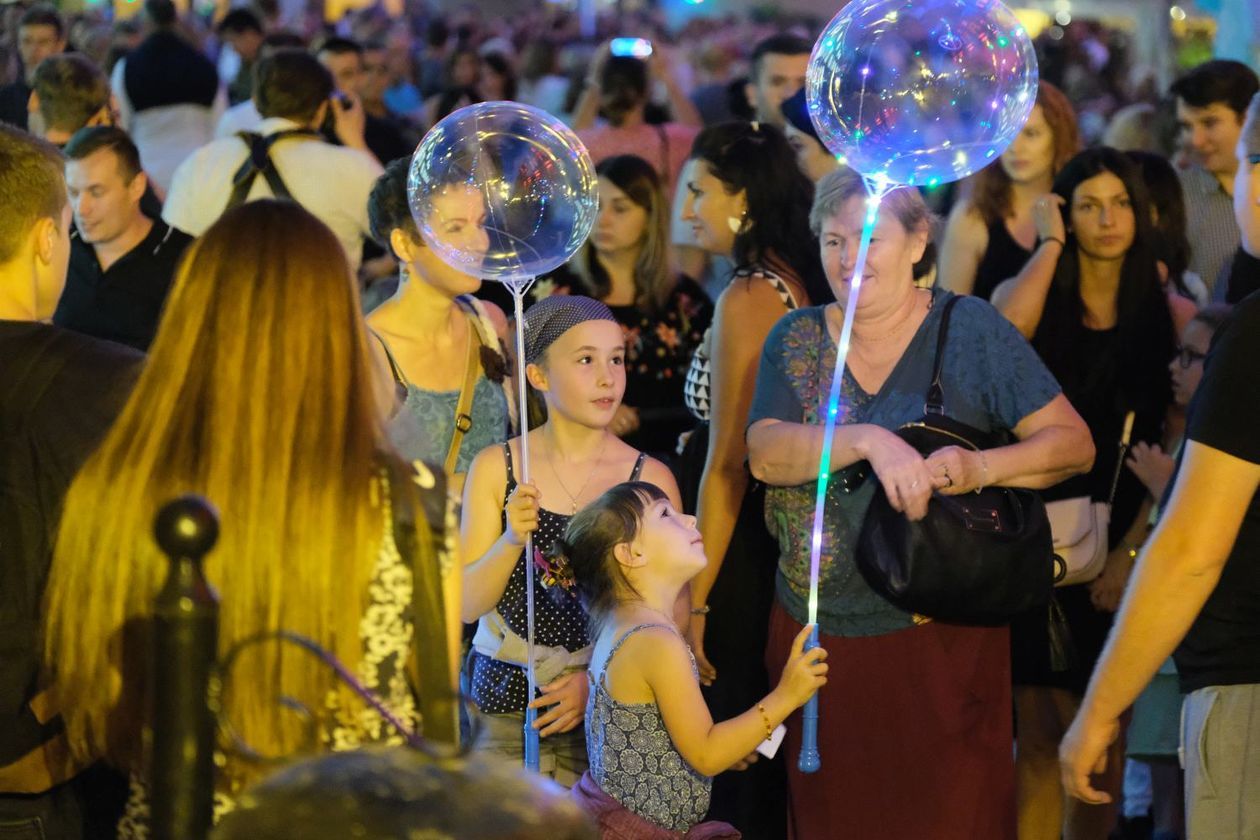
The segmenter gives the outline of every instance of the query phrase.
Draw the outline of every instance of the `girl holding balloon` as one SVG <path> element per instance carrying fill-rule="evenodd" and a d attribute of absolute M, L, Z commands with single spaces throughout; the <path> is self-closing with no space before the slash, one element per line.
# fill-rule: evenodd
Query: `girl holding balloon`
<path fill-rule="evenodd" d="M 610 430 L 625 390 L 625 340 L 620 326 L 606 304 L 581 296 L 551 296 L 531 306 L 524 316 L 524 356 L 527 380 L 545 404 L 547 421 L 528 432 L 532 482 L 520 484 L 521 439 L 485 449 L 474 459 L 464 491 L 461 548 L 465 562 L 462 619 L 479 624 L 470 659 L 471 697 L 482 713 L 482 748 L 519 760 L 523 757 L 523 729 L 527 705 L 540 711 L 534 725 L 541 735 L 540 770 L 563 784 L 572 786 L 586 769 L 587 758 L 582 726 L 588 698 L 587 666 L 591 653 L 587 614 L 578 601 L 572 568 L 561 558 L 549 559 L 552 547 L 575 514 L 609 488 L 626 480 L 642 480 L 660 487 L 677 506 L 679 491 L 667 467 L 628 445 Z M 534 563 L 535 673 L 541 695 L 529 698 L 527 674 L 526 563 Z M 531 534 L 536 548 L 532 559 L 524 556 L 523 547 Z"/>
<path fill-rule="evenodd" d="M 809 632 L 799 632 L 777 686 L 735 718 L 715 723 L 700 690 L 695 660 L 667 612 L 689 580 L 707 563 L 695 518 L 680 513 L 657 486 L 632 482 L 613 487 L 572 519 L 558 549 L 573 565 L 583 602 L 591 613 L 596 635 L 591 678 L 593 690 L 587 724 L 592 767 L 574 789 L 577 800 L 598 819 L 604 837 L 665 840 L 697 826 L 709 806 L 711 776 L 740 764 L 791 713 L 826 683 L 825 650 L 803 650 Z M 732 838 L 740 834 L 721 823 L 705 823 L 701 837 Z"/>

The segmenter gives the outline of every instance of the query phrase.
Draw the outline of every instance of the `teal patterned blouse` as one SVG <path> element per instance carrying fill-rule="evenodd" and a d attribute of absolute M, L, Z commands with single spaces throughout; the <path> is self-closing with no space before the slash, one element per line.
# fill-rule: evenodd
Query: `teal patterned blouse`
<path fill-rule="evenodd" d="M 1027 416 L 1046 406 L 1062 390 L 1030 345 L 987 301 L 968 297 L 954 307 L 942 376 L 946 415 L 984 431 L 1011 430 Z M 833 479 L 825 503 L 820 566 L 819 622 L 822 633 L 841 636 L 869 636 L 894 632 L 913 625 L 912 615 L 894 607 L 869 587 L 856 565 L 853 550 L 874 491 L 874 481 L 869 479 L 852 492 L 844 492 Z M 764 419 L 820 425 L 834 367 L 837 347 L 827 331 L 823 306 L 790 311 L 775 325 L 764 344 L 749 424 Z M 840 424 L 875 424 L 891 430 L 923 418 L 943 303 L 952 293 L 935 289 L 931 310 L 887 380 L 876 394 L 865 393 L 846 368 L 841 388 Z M 807 621 L 810 557 L 816 484 L 812 481 L 795 487 L 768 487 L 765 505 L 766 523 L 780 544 L 776 589 L 779 601 L 799 624 Z"/>

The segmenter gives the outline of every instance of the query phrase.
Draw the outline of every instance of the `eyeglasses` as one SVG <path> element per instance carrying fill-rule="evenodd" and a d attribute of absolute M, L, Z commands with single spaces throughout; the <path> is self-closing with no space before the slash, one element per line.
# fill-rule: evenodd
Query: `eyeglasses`
<path fill-rule="evenodd" d="M 1206 358 L 1206 354 L 1197 351 L 1186 347 L 1179 347 L 1176 357 L 1179 364 L 1182 369 L 1187 369 L 1192 365 L 1202 361 Z"/>

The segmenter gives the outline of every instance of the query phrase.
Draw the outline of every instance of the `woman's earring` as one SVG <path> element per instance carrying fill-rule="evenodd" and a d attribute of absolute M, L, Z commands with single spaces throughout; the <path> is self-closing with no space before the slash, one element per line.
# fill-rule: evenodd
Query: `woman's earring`
<path fill-rule="evenodd" d="M 745 231 L 747 222 L 746 216 L 740 217 L 739 218 L 732 216 L 727 218 L 728 227 L 730 228 L 731 232 L 737 235 Z"/>

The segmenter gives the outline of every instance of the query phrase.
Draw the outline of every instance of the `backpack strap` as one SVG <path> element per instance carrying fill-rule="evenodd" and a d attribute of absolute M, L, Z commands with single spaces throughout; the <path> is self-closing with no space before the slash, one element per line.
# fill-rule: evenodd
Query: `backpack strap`
<path fill-rule="evenodd" d="M 292 200 L 293 196 L 276 168 L 270 154 L 271 148 L 281 140 L 293 137 L 319 137 L 313 129 L 291 129 L 264 136 L 253 132 L 240 132 L 236 135 L 248 145 L 249 151 L 247 158 L 234 175 L 232 191 L 225 210 L 239 206 L 245 202 L 257 176 L 262 173 L 275 198 Z"/>

